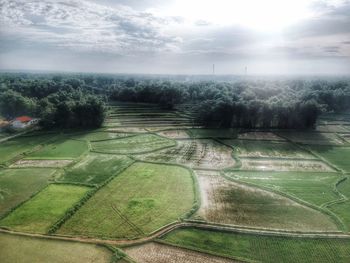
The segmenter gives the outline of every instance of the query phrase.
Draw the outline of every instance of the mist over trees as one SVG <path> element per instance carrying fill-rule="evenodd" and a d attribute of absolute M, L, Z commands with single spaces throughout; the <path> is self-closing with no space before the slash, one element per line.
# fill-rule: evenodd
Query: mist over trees
<path fill-rule="evenodd" d="M 342 112 L 350 109 L 350 79 L 342 78 L 325 78 L 321 79 L 303 78 L 224 78 L 218 79 L 180 77 L 141 76 L 119 75 L 83 74 L 4 74 L 0 74 L 0 112 L 2 116 L 10 118 L 25 114 L 41 118 L 41 124 L 46 128 L 100 127 L 103 122 L 105 115 L 107 101 L 114 101 L 154 103 L 166 109 L 174 109 L 179 104 L 185 103 L 191 107 L 198 122 L 205 126 L 222 127 L 301 129 L 314 127 L 318 117 L 323 112 Z"/>

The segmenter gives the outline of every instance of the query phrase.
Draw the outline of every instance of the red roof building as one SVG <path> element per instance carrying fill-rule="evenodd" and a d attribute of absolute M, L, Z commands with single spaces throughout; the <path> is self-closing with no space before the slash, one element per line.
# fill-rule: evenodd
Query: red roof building
<path fill-rule="evenodd" d="M 16 118 L 15 117 L 15 121 L 20 121 L 18 122 L 26 123 L 32 120 L 32 118 L 27 116 L 21 116 Z"/>

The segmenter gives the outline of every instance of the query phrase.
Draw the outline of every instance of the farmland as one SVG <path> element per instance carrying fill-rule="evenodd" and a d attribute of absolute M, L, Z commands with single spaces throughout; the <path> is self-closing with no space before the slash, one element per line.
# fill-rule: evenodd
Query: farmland
<path fill-rule="evenodd" d="M 162 239 L 168 243 L 191 249 L 203 251 L 208 251 L 214 254 L 230 257 L 245 261 L 280 262 L 292 263 L 297 262 L 313 262 L 328 263 L 349 262 L 350 258 L 350 239 L 331 239 L 293 238 L 283 237 L 259 236 L 243 234 L 207 231 L 195 229 L 186 229 L 182 230 L 176 230 L 166 236 Z"/>
<path fill-rule="evenodd" d="M 105 248 L 94 245 L 85 244 L 74 242 L 55 241 L 53 240 L 41 239 L 4 234 L 0 234 L 0 260 L 2 263 L 25 262 L 42 262 L 65 263 L 71 262 L 84 263 L 109 263 L 112 257 L 111 252 Z"/>
<path fill-rule="evenodd" d="M 111 258 L 125 257 L 117 262 L 244 262 L 349 262 L 350 198 L 349 167 L 348 163 L 349 149 L 346 139 L 350 133 L 342 123 L 323 123 L 322 132 L 312 131 L 268 131 L 215 128 L 202 128 L 195 121 L 189 110 L 179 107 L 169 111 L 150 104 L 116 103 L 109 108 L 109 114 L 102 128 L 84 131 L 36 132 L 1 143 L 0 152 L 2 167 L 0 171 L 0 231 L 6 231 L 11 233 L 0 233 L 0 244 L 9 244 L 0 247 L 0 257 L 5 254 L 6 262 L 26 262 L 25 254 L 38 261 L 81 262 L 110 262 Z M 25 237 L 14 235 L 11 231 L 34 235 L 43 234 L 39 236 Z M 108 249 L 94 244 L 84 244 L 76 241 L 86 241 L 98 244 L 108 244 Z M 14 242 L 22 253 L 13 253 Z M 46 250 L 37 250 L 42 245 Z M 336 132 L 337 126 L 344 127 Z"/>
<path fill-rule="evenodd" d="M 67 221 L 59 231 L 60 234 L 70 234 L 88 236 L 116 238 L 127 238 L 142 236 L 176 220 L 187 213 L 192 208 L 194 201 L 194 192 L 192 184 L 192 180 L 190 172 L 181 167 L 175 166 L 161 165 L 142 163 L 135 163 L 116 177 L 106 186 L 96 193 L 71 219 Z M 94 212 L 99 210 L 99 214 Z"/>
<path fill-rule="evenodd" d="M 81 197 L 89 191 L 89 188 L 69 185 L 59 185 L 51 184 L 31 199 L 20 206 L 9 215 L 0 221 L 0 226 L 22 231 L 45 233 L 48 231 L 50 226 L 60 219 L 69 208 L 79 201 Z"/>

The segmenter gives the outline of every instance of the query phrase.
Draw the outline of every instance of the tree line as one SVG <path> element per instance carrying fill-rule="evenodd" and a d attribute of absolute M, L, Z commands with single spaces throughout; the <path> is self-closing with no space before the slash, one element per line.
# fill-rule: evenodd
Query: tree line
<path fill-rule="evenodd" d="M 7 118 L 23 114 L 30 114 L 41 118 L 43 127 L 99 127 L 103 122 L 106 110 L 106 104 L 109 100 L 131 102 L 155 103 L 166 109 L 172 109 L 183 103 L 191 105 L 196 121 L 206 126 L 223 127 L 301 129 L 314 127 L 318 117 L 323 112 L 341 112 L 350 109 L 350 79 L 344 78 L 236 78 L 221 80 L 196 77 L 196 79 L 182 76 L 177 77 L 87 74 L 0 74 L 0 113 Z"/>

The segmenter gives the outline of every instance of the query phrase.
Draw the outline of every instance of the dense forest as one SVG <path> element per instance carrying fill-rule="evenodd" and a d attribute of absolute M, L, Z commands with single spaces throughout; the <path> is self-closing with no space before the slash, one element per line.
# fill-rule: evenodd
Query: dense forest
<path fill-rule="evenodd" d="M 234 77 L 223 80 L 216 77 L 203 79 L 180 76 L 176 77 L 156 76 L 107 75 L 81 74 L 15 74 L 5 73 L 0 75 L 0 111 L 2 116 L 10 118 L 23 114 L 33 115 L 40 118 L 42 126 L 46 128 L 99 127 L 103 122 L 107 104 L 109 100 L 150 103 L 155 103 L 167 109 L 171 109 L 182 103 L 191 104 L 197 121 L 206 126 L 225 127 L 261 128 L 286 128 L 301 129 L 314 127 L 317 117 L 323 112 L 341 112 L 350 109 L 350 78 L 281 78 Z"/>

